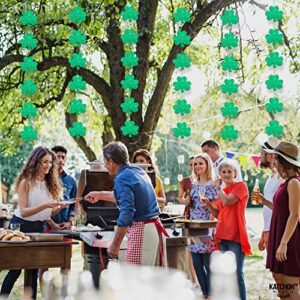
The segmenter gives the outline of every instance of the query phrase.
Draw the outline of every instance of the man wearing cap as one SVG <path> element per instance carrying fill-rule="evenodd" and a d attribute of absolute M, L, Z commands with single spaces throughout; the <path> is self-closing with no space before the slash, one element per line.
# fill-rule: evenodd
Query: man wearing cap
<path fill-rule="evenodd" d="M 274 137 L 270 137 L 266 140 L 265 136 L 264 138 L 258 140 L 261 145 L 261 159 L 260 164 L 261 168 L 271 169 L 272 173 L 271 176 L 268 178 L 264 187 L 263 196 L 262 194 L 253 192 L 252 195 L 252 199 L 255 199 L 257 203 L 264 203 L 263 212 L 264 226 L 258 246 L 259 250 L 262 251 L 268 247 L 269 231 L 271 221 L 272 213 L 272 209 L 273 197 L 279 186 L 281 182 L 277 171 L 275 167 L 274 160 L 274 154 L 270 153 L 279 143 L 281 141 Z"/>

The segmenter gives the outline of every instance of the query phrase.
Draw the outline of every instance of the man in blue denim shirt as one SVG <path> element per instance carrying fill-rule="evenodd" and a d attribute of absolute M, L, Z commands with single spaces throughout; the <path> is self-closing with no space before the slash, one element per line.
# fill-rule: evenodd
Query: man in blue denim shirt
<path fill-rule="evenodd" d="M 64 166 L 66 161 L 67 151 L 66 147 L 60 146 L 56 146 L 51 149 L 56 155 L 58 159 L 59 172 L 61 181 L 63 186 L 63 201 L 67 201 L 72 198 L 76 198 L 77 188 L 75 179 L 67 174 L 64 170 Z M 74 220 L 74 214 L 75 204 L 71 204 L 61 209 L 59 213 L 52 218 L 48 223 L 52 230 L 70 229 L 73 224 Z"/>
<path fill-rule="evenodd" d="M 160 211 L 156 199 L 155 192 L 148 174 L 141 168 L 129 164 L 128 150 L 124 144 L 120 142 L 111 142 L 103 148 L 103 153 L 105 166 L 110 175 L 114 176 L 114 193 L 107 191 L 91 192 L 86 196 L 86 200 L 93 203 L 101 200 L 113 202 L 119 204 L 120 214 L 117 220 L 117 227 L 114 238 L 107 250 L 108 255 L 112 258 L 117 258 L 119 254 L 121 243 L 126 233 L 128 238 L 126 256 L 126 262 L 131 264 L 154 265 L 158 264 L 158 258 L 160 266 L 162 265 L 163 253 L 163 244 L 162 234 L 167 235 L 158 218 Z"/>

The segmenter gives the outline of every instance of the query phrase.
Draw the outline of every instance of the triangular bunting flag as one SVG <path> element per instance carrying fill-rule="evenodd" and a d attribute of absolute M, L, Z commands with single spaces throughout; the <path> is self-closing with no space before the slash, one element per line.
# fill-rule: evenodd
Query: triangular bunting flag
<path fill-rule="evenodd" d="M 259 166 L 261 158 L 259 155 L 255 155 L 251 156 L 251 157 L 254 162 L 257 168 Z"/>
<path fill-rule="evenodd" d="M 236 154 L 232 152 L 228 152 L 227 150 L 226 154 L 227 158 L 228 158 L 232 159 L 235 155 Z"/>
<path fill-rule="evenodd" d="M 248 159 L 248 156 L 244 155 L 241 155 L 239 156 L 240 164 L 244 169 L 246 167 Z"/>

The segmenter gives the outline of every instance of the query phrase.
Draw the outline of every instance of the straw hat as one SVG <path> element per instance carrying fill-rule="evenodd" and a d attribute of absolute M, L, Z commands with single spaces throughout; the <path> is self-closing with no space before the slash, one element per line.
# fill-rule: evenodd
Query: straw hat
<path fill-rule="evenodd" d="M 297 146 L 295 144 L 288 142 L 281 141 L 275 148 L 273 152 L 271 153 L 275 153 L 279 155 L 285 159 L 285 160 L 294 165 L 298 167 L 300 167 L 300 159 L 298 158 L 299 154 L 299 150 Z"/>
<path fill-rule="evenodd" d="M 273 149 L 277 147 L 280 142 L 280 140 L 275 137 L 271 136 L 270 137 L 266 135 L 261 135 L 257 137 L 257 139 L 259 143 L 262 147 L 263 150 L 268 153 L 274 153 Z"/>

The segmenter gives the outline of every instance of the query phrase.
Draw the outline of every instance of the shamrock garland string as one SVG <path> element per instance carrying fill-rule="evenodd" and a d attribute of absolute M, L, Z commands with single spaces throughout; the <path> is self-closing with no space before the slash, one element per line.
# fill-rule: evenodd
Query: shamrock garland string
<path fill-rule="evenodd" d="M 70 19 L 70 21 L 74 23 L 78 26 L 86 20 L 86 12 L 80 7 L 74 7 L 68 15 Z M 72 79 L 69 84 L 70 92 L 79 93 L 86 89 L 86 81 L 79 75 L 74 75 Z M 72 68 L 78 71 L 86 66 L 86 60 L 81 53 L 76 53 L 74 52 L 71 57 L 68 61 L 71 67 Z M 69 112 L 77 116 L 86 112 L 86 106 L 81 99 L 74 98 L 71 103 L 68 107 Z M 77 139 L 86 135 L 86 127 L 80 122 L 73 122 L 71 127 L 68 130 L 71 136 Z M 75 46 L 78 47 L 86 43 L 86 37 L 81 30 L 73 30 L 69 38 L 70 43 Z"/>
<path fill-rule="evenodd" d="M 173 84 L 173 87 L 176 92 L 180 93 L 180 97 L 173 106 L 173 109 L 176 114 L 180 115 L 180 118 L 185 115 L 190 113 L 191 107 L 187 100 L 182 97 L 185 92 L 189 91 L 191 87 L 191 83 L 186 76 L 182 76 L 182 73 L 181 76 L 177 76 L 176 80 Z M 180 26 L 182 27 L 186 22 L 190 22 L 191 13 L 187 11 L 187 9 L 183 7 L 179 7 L 173 14 L 174 21 L 177 24 L 178 30 L 174 37 L 174 44 L 183 48 L 191 44 L 191 38 L 186 31 L 181 29 Z M 191 66 L 191 60 L 186 53 L 182 52 L 183 53 L 178 53 L 175 59 L 173 59 L 173 63 L 176 69 L 180 70 L 180 72 Z M 176 127 L 172 129 L 173 134 L 178 138 L 184 138 L 189 137 L 191 133 L 191 129 L 186 122 L 178 122 Z"/>
<path fill-rule="evenodd" d="M 239 65 L 238 61 L 232 52 L 234 48 L 238 47 L 239 41 L 235 33 L 232 32 L 232 26 L 238 24 L 238 16 L 235 10 L 231 9 L 225 9 L 221 17 L 221 20 L 224 27 L 228 28 L 229 32 L 225 33 L 221 40 L 221 47 L 224 48 L 227 54 L 220 63 L 223 73 L 229 76 L 233 74 L 238 71 Z M 220 111 L 224 118 L 228 118 L 230 120 L 238 116 L 238 108 L 232 99 L 227 99 L 230 101 L 226 101 Z M 233 78 L 226 78 L 221 85 L 221 91 L 225 97 L 234 95 L 238 93 L 238 85 Z M 220 133 L 221 137 L 225 140 L 231 141 L 238 138 L 238 130 L 234 129 L 234 125 L 225 124 L 223 128 Z"/>
<path fill-rule="evenodd" d="M 139 127 L 130 118 L 131 114 L 138 111 L 139 105 L 134 98 L 130 97 L 131 91 L 138 88 L 139 83 L 132 73 L 133 68 L 137 66 L 139 62 L 139 58 L 135 54 L 133 49 L 138 42 L 139 36 L 134 27 L 138 18 L 138 11 L 134 7 L 130 5 L 126 5 L 121 13 L 122 20 L 128 24 L 131 28 L 126 28 L 121 36 L 122 41 L 124 45 L 125 51 L 125 55 L 121 58 L 121 62 L 126 72 L 125 76 L 123 80 L 121 80 L 121 85 L 128 97 L 125 96 L 124 102 L 120 105 L 123 112 L 127 115 L 127 119 L 124 124 L 121 128 L 122 135 L 131 137 L 137 135 L 139 131 Z"/>
<path fill-rule="evenodd" d="M 32 123 L 33 119 L 37 117 L 38 111 L 35 105 L 27 100 L 32 96 L 36 94 L 38 90 L 38 88 L 33 79 L 24 79 L 23 84 L 20 85 L 20 90 L 27 102 L 24 102 L 23 106 L 20 110 L 22 118 L 26 120 L 30 125 L 24 125 L 23 129 L 20 133 L 20 137 L 21 137 L 23 141 L 28 142 L 36 140 L 38 138 L 38 134 L 36 130 L 31 123 Z M 34 12 L 30 10 L 26 10 L 19 18 L 21 25 L 25 27 L 24 31 L 25 30 L 30 30 L 33 26 L 37 25 L 38 19 Z M 28 32 L 24 33 L 23 37 L 20 41 L 22 51 L 23 50 L 27 49 L 27 53 L 37 47 L 38 41 L 32 33 Z M 20 62 L 20 68 L 25 74 L 24 78 L 28 78 L 27 74 L 37 71 L 37 63 L 33 57 L 28 56 L 24 56 L 23 62 Z"/>
<path fill-rule="evenodd" d="M 265 39 L 268 45 L 269 50 L 268 54 L 265 58 L 265 61 L 268 67 L 273 70 L 273 74 L 270 74 L 265 82 L 266 87 L 269 91 L 273 91 L 273 94 L 271 98 L 269 98 L 269 102 L 264 105 L 268 113 L 275 114 L 280 113 L 283 109 L 283 103 L 279 99 L 277 93 L 279 91 L 283 88 L 283 81 L 275 71 L 277 68 L 282 66 L 283 62 L 283 58 L 278 51 L 277 47 L 283 43 L 283 34 L 276 27 L 278 22 L 282 21 L 283 17 L 283 11 L 277 6 L 271 5 L 265 13 L 267 20 L 274 24 L 274 28 L 269 29 L 268 33 L 265 35 Z M 283 131 L 283 126 L 281 126 L 277 120 L 271 120 L 265 128 L 265 132 L 269 135 L 272 135 L 279 138 L 282 137 Z"/>

